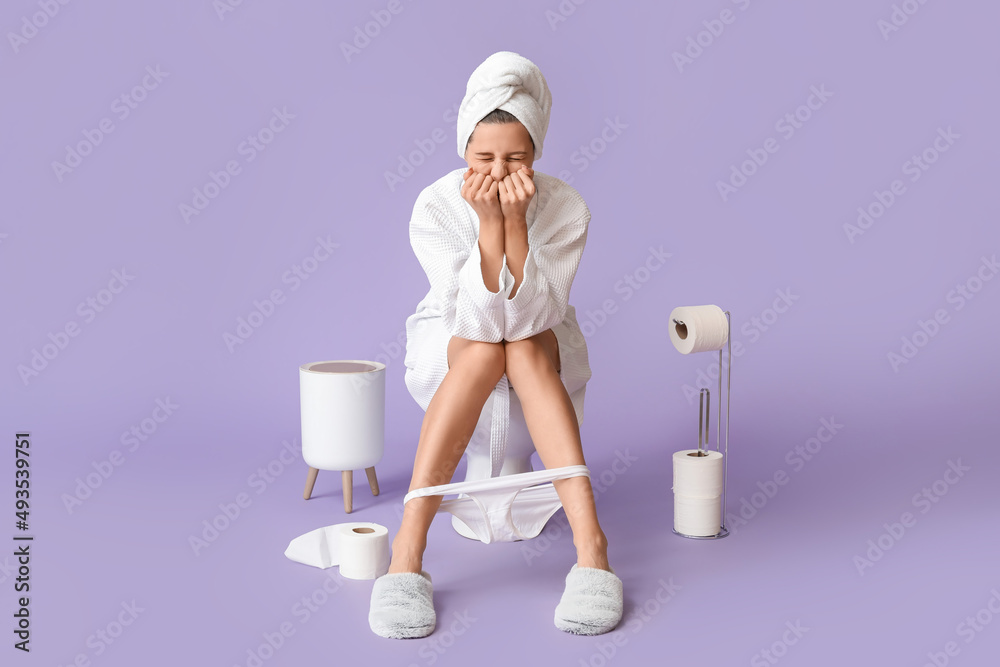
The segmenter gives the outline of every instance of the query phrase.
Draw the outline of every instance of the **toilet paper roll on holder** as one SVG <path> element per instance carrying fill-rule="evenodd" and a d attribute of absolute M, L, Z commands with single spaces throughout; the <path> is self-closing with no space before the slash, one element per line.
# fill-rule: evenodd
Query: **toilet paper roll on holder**
<path fill-rule="evenodd" d="M 723 471 L 724 475 L 720 527 L 719 533 L 707 536 L 690 535 L 679 532 L 673 527 L 671 531 L 680 536 L 692 539 L 719 539 L 729 535 L 729 529 L 725 526 L 728 467 L 728 446 L 729 434 L 732 354 L 731 347 L 731 319 L 729 311 L 723 311 L 727 319 L 727 353 L 728 359 L 726 389 L 726 425 L 725 448 L 723 456 Z M 708 456 L 700 452 L 708 449 L 710 409 L 710 391 L 706 388 L 702 388 L 699 397 L 699 413 L 698 456 Z M 718 415 L 717 442 L 716 451 L 720 451 L 721 422 L 722 352 L 720 347 L 719 352 L 719 367 L 718 392 L 721 400 L 717 409 Z M 677 326 L 685 326 L 684 322 L 674 319 L 673 323 Z"/>

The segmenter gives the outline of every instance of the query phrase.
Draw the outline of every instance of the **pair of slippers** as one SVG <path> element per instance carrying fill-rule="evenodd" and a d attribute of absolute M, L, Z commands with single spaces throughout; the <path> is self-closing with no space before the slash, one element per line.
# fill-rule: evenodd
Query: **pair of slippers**
<path fill-rule="evenodd" d="M 433 588 L 430 575 L 424 571 L 418 573 L 390 573 L 376 579 L 373 588 L 368 622 L 374 633 L 382 637 L 397 639 L 425 637 L 432 633 L 436 625 L 436 616 L 432 600 Z M 565 589 L 555 610 L 554 621 L 557 628 L 568 633 L 584 635 L 596 635 L 612 631 L 621 620 L 623 609 L 623 584 L 613 571 L 578 566 L 574 564 L 567 575 Z"/>

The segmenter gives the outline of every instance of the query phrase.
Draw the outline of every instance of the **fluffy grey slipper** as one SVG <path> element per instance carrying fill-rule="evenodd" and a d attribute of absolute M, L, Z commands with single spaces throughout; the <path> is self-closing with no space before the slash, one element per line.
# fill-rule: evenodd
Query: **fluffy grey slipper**
<path fill-rule="evenodd" d="M 574 563 L 566 578 L 566 586 L 560 601 L 555 610 L 554 621 L 557 628 L 568 633 L 587 635 L 596 635 L 612 631 L 621 620 L 623 611 L 623 583 L 614 572 L 597 568 L 581 567 Z"/>
<path fill-rule="evenodd" d="M 419 573 L 389 573 L 375 579 L 370 603 L 369 624 L 373 632 L 381 637 L 397 639 L 425 637 L 433 632 L 436 624 L 436 616 L 432 599 L 433 589 L 430 576 L 426 571 Z"/>

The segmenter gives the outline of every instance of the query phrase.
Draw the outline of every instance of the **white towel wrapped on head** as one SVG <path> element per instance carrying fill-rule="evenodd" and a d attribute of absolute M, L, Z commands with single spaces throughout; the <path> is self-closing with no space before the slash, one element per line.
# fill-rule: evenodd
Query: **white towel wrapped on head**
<path fill-rule="evenodd" d="M 546 80 L 537 66 L 525 57 L 511 51 L 500 51 L 490 56 L 474 70 L 467 84 L 466 94 L 460 106 L 457 123 L 458 153 L 464 160 L 467 143 L 477 123 L 495 109 L 502 109 L 512 114 L 525 126 L 534 143 L 534 160 L 538 160 L 542 154 L 543 143 L 549 121 L 551 106 L 551 96 Z"/>

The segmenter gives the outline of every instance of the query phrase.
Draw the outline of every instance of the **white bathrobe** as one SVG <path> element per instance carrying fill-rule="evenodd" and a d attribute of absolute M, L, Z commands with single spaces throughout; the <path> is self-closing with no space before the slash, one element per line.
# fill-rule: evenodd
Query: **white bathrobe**
<path fill-rule="evenodd" d="M 425 412 L 448 369 L 447 348 L 451 335 L 486 342 L 518 341 L 551 328 L 557 337 L 561 364 L 560 376 L 572 401 L 579 424 L 583 423 L 583 408 L 586 385 L 591 376 L 586 343 L 568 298 L 586 241 L 590 213 L 582 197 L 572 186 L 553 176 L 535 170 L 533 180 L 537 190 L 526 212 L 529 251 L 524 265 L 523 278 L 513 299 L 508 298 L 515 282 L 504 257 L 499 276 L 500 292 L 490 292 L 483 281 L 479 245 L 479 217 L 460 193 L 465 167 L 452 171 L 425 188 L 417 197 L 410 222 L 410 243 L 430 283 L 430 289 L 406 321 L 405 383 L 412 396 Z M 490 439 L 493 476 L 497 475 L 503 459 L 509 415 L 508 380 L 505 373 L 494 389 Z M 483 408 L 489 410 L 490 400 Z"/>

